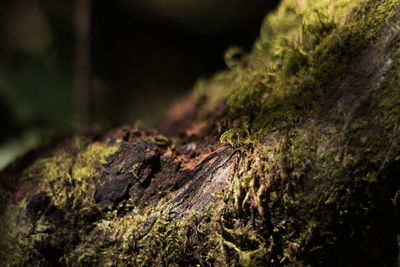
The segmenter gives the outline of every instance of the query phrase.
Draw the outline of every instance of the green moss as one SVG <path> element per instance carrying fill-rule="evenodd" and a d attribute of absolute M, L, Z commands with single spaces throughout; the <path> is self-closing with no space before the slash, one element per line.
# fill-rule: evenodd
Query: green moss
<path fill-rule="evenodd" d="M 27 234 L 26 229 L 19 229 L 17 225 L 18 215 L 24 208 L 26 204 L 25 199 L 16 205 L 11 202 L 13 201 L 9 201 L 5 207 L 6 207 L 0 218 L 0 233 L 2 233 L 2 241 L 0 241 L 1 248 L 0 253 L 0 262 L 7 263 L 11 266 L 19 265 L 21 262 L 21 255 L 23 255 L 25 249 L 29 249 L 27 242 L 22 237 Z M 15 244 L 18 243 L 24 244 L 21 247 Z"/>
<path fill-rule="evenodd" d="M 201 214 L 193 212 L 189 215 L 178 219 L 171 210 L 173 206 L 161 200 L 156 207 L 149 207 L 141 209 L 134 207 L 121 216 L 116 210 L 108 212 L 103 219 L 95 223 L 96 234 L 90 236 L 85 244 L 94 244 L 83 247 L 78 247 L 68 255 L 65 255 L 66 263 L 86 262 L 91 263 L 96 262 L 104 266 L 185 266 L 198 264 L 205 265 L 215 261 L 215 249 L 216 245 L 211 233 L 212 229 L 211 225 L 212 211 L 211 206 L 208 212 Z M 91 242 L 101 237 L 102 243 Z M 200 259 L 195 259 L 195 252 L 201 255 Z M 195 243 L 202 240 L 202 243 Z"/>
<path fill-rule="evenodd" d="M 373 226 L 377 223 L 376 213 L 382 213 L 379 217 L 389 216 L 391 194 L 382 196 L 378 186 L 387 183 L 392 183 L 396 176 L 388 168 L 389 164 L 386 153 L 392 145 L 388 142 L 383 128 L 373 128 L 359 118 L 354 121 L 354 130 L 346 134 L 340 132 L 322 133 L 313 124 L 285 131 L 275 148 L 266 150 L 246 148 L 236 164 L 232 177 L 232 183 L 225 200 L 218 223 L 217 232 L 220 240 L 223 257 L 226 265 L 255 266 L 265 261 L 278 266 L 288 264 L 309 265 L 314 266 L 319 260 L 326 263 L 332 256 L 330 251 L 340 251 L 333 264 L 351 263 L 355 254 L 341 251 L 340 243 L 336 248 L 337 241 L 346 242 L 359 242 L 360 251 L 370 249 L 368 243 L 376 230 Z M 386 217 L 385 222 L 388 226 L 384 229 L 389 237 L 394 230 L 391 225 L 395 219 L 391 217 Z M 364 256 L 366 262 L 374 259 L 372 255 Z M 392 155 L 390 162 L 394 160 Z"/>
<path fill-rule="evenodd" d="M 221 136 L 221 141 L 236 146 L 252 143 L 259 141 L 271 130 L 297 124 L 303 118 L 317 114 L 325 100 L 325 95 L 339 85 L 344 76 L 350 72 L 353 64 L 368 43 L 375 38 L 379 30 L 398 4 L 398 1 L 376 1 L 372 0 L 358 1 L 339 0 L 335 1 L 303 1 L 289 0 L 282 3 L 276 12 L 267 16 L 261 30 L 261 35 L 250 54 L 241 57 L 243 62 L 232 67 L 230 72 L 219 74 L 207 84 L 202 86 L 211 92 L 215 89 L 217 95 L 227 96 L 229 119 L 225 126 L 225 133 Z M 215 100 L 208 99 L 207 105 L 214 105 Z M 219 86 L 219 81 L 223 81 L 223 85 Z M 204 93 L 206 100 L 208 93 Z"/>
<path fill-rule="evenodd" d="M 94 179 L 100 178 L 101 172 L 100 166 L 106 164 L 106 159 L 118 150 L 119 145 L 110 145 L 98 143 L 93 143 L 86 147 L 82 148 L 78 151 L 76 155 L 70 155 L 63 151 L 60 151 L 50 158 L 46 159 L 41 159 L 38 163 L 44 166 L 41 174 L 43 177 L 40 184 L 40 190 L 46 193 L 52 199 L 52 203 L 58 208 L 63 209 L 72 202 L 72 207 L 75 208 L 79 206 L 86 208 L 93 206 L 94 184 Z"/>
<path fill-rule="evenodd" d="M 106 163 L 105 159 L 117 151 L 119 146 L 97 143 L 93 143 L 89 145 L 84 144 L 84 140 L 76 139 L 75 146 L 68 152 L 62 149 L 58 150 L 51 157 L 40 159 L 31 166 L 24 172 L 25 176 L 31 179 L 39 175 L 40 181 L 37 191 L 38 194 L 45 194 L 51 207 L 44 211 L 28 211 L 26 197 L 17 203 L 7 202 L 7 210 L 2 214 L 0 232 L 8 235 L 7 242 L 4 248 L 4 254 L 0 255 L 1 259 L 10 264 L 20 265 L 26 262 L 41 264 L 53 264 L 59 261 L 67 263 L 66 259 L 62 257 L 65 252 L 73 248 L 74 244 L 85 239 L 90 225 L 86 224 L 86 219 L 99 212 L 94 201 L 95 181 L 99 178 L 102 172 L 100 166 Z M 46 257 L 49 261 L 54 257 L 54 262 L 43 262 L 42 254 L 50 253 Z M 58 213 L 55 219 L 49 220 L 48 212 Z"/>
<path fill-rule="evenodd" d="M 399 71 L 400 63 L 400 48 L 398 45 L 394 50 L 395 60 L 391 71 L 388 75 L 388 78 L 383 86 L 383 90 L 380 90 L 375 94 L 374 99 L 380 112 L 381 123 L 385 126 L 385 132 L 389 139 L 391 143 L 395 145 L 390 151 L 393 153 L 397 153 L 399 150 L 398 144 L 400 133 L 400 93 L 399 89 L 400 83 L 400 75 Z"/>
<path fill-rule="evenodd" d="M 354 117 L 349 130 L 323 128 L 318 113 L 328 94 L 338 86 L 369 42 L 375 39 L 379 30 L 398 5 L 399 1 L 301 0 L 285 0 L 275 13 L 267 16 L 261 30 L 261 36 L 249 54 L 236 47 L 226 51 L 225 60 L 230 69 L 217 74 L 208 82 L 199 82 L 195 92 L 202 105 L 199 116 L 205 116 L 222 100 L 227 99 L 228 118 L 221 123 L 224 131 L 220 141 L 238 148 L 241 152 L 233 168 L 230 187 L 222 199 L 216 199 L 206 212 L 200 214 L 193 211 L 187 216 L 177 215 L 168 195 L 155 205 L 135 206 L 133 200 L 124 201 L 111 211 L 101 211 L 94 202 L 95 185 L 108 163 L 107 158 L 118 151 L 119 146 L 96 143 L 87 146 L 84 139 L 77 139 L 75 147 L 71 152 L 60 150 L 51 157 L 39 161 L 25 173 L 39 169 L 41 178 L 39 192 L 45 193 L 56 212 L 60 212 L 59 218 L 50 220 L 40 211 L 31 218 L 20 217 L 26 210 L 26 198 L 17 204 L 9 200 L 0 222 L 0 232 L 6 234 L 8 243 L 1 244 L 0 257 L 12 265 L 32 262 L 40 265 L 61 263 L 66 265 L 139 266 L 259 266 L 267 263 L 272 266 L 295 265 L 351 264 L 353 260 L 369 261 L 374 259 L 373 252 L 383 248 L 370 247 L 381 233 L 373 227 L 379 225 L 388 226 L 387 234 L 399 233 L 391 224 L 395 220 L 385 213 L 391 200 L 390 190 L 382 189 L 386 184 L 394 185 L 399 158 L 400 110 L 398 58 L 384 85 L 384 89 L 375 94 L 373 105 Z M 160 147 L 174 148 L 174 140 L 159 136 L 152 136 L 147 139 Z M 263 138 L 274 130 L 279 132 L 275 145 L 265 144 Z M 137 162 L 127 169 L 119 170 L 137 176 L 142 164 Z M 43 246 L 54 255 L 54 262 L 43 262 Z M 351 247 L 341 248 L 343 243 L 349 243 Z M 363 255 L 366 250 L 372 255 Z M 393 53 L 397 55 L 398 46 Z"/>
<path fill-rule="evenodd" d="M 179 138 L 175 137 L 168 138 L 162 135 L 153 135 L 151 136 L 143 138 L 159 147 L 166 148 L 176 149 L 177 148 L 181 145 L 180 142 L 181 142 Z"/>

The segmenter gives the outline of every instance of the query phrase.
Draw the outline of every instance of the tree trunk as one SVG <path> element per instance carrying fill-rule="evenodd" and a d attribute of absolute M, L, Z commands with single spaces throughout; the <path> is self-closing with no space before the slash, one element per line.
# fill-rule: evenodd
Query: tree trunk
<path fill-rule="evenodd" d="M 399 65 L 400 9 L 396 0 L 332 1 L 306 1 L 284 0 L 276 12 L 267 16 L 253 51 L 247 54 L 236 48 L 228 50 L 225 56 L 229 69 L 217 74 L 208 81 L 200 82 L 194 92 L 166 114 L 157 131 L 125 126 L 108 133 L 64 138 L 25 155 L 2 172 L 1 181 L 0 260 L 7 265 L 47 265 L 218 266 L 391 266 L 396 264 L 398 256 L 400 171 L 400 92 Z"/>

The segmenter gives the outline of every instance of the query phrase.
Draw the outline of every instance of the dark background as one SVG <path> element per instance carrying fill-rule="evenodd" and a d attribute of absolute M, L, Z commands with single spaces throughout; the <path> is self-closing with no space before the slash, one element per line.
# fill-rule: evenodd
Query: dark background
<path fill-rule="evenodd" d="M 132 124 L 139 120 L 150 128 L 166 108 L 188 92 L 199 77 L 208 77 L 215 72 L 224 68 L 223 53 L 230 45 L 238 45 L 249 51 L 259 32 L 259 27 L 266 13 L 277 5 L 278 1 L 252 0 L 120 0 L 113 1 L 93 0 L 91 6 L 91 93 L 88 108 L 90 112 L 90 124 L 97 123 L 105 129 L 122 124 Z M 0 168 L 15 155 L 35 144 L 50 132 L 72 131 L 76 115 L 73 94 L 74 56 L 74 1 L 68 0 L 12 0 L 0 2 L 0 108 L 1 120 L 0 143 Z"/>

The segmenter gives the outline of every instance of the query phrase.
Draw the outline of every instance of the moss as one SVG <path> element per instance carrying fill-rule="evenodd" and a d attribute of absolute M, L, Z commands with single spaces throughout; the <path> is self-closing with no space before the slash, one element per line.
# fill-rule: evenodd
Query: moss
<path fill-rule="evenodd" d="M 96 263 L 106 266 L 189 266 L 212 264 L 216 259 L 214 252 L 216 245 L 211 233 L 212 206 L 203 215 L 192 211 L 188 217 L 177 218 L 172 211 L 172 205 L 160 200 L 156 207 L 148 207 L 144 210 L 134 207 L 121 216 L 117 210 L 107 212 L 104 218 L 95 223 L 95 230 L 85 243 L 90 245 L 75 248 L 70 254 L 65 256 L 65 263 Z M 101 237 L 102 243 L 93 241 Z M 195 253 L 200 254 L 200 259 L 195 258 Z"/>
<path fill-rule="evenodd" d="M 395 59 L 394 64 L 391 71 L 388 75 L 388 78 L 383 86 L 383 90 L 379 90 L 374 96 L 374 100 L 380 113 L 381 123 L 385 128 L 385 132 L 393 146 L 389 152 L 396 153 L 400 150 L 398 146 L 400 133 L 400 93 L 399 89 L 400 81 L 399 67 L 400 61 L 400 47 L 394 47 L 394 55 Z"/>
<path fill-rule="evenodd" d="M 144 138 L 144 139 L 154 144 L 159 147 L 166 148 L 176 149 L 177 148 L 181 145 L 180 142 L 181 142 L 179 138 L 175 137 L 168 138 L 162 135 L 155 135 Z"/>
<path fill-rule="evenodd" d="M 397 5 L 399 1 L 350 1 L 346 0 L 336 1 L 300 1 L 292 0 L 283 2 L 276 12 L 267 16 L 261 30 L 261 36 L 255 44 L 253 51 L 249 54 L 241 57 L 244 62 L 237 64 L 227 73 L 219 73 L 206 87 L 212 92 L 215 87 L 216 95 L 230 96 L 226 99 L 230 116 L 220 141 L 236 146 L 243 145 L 260 141 L 271 130 L 297 124 L 302 118 L 317 114 L 325 100 L 325 96 L 337 86 L 343 78 L 351 69 L 353 64 L 368 43 L 375 38 L 380 29 Z M 224 81 L 224 86 L 216 87 L 219 81 Z M 215 103 L 211 98 L 206 104 Z"/>
<path fill-rule="evenodd" d="M 143 266 L 261 266 L 267 263 L 272 266 L 311 266 L 371 264 L 390 260 L 377 257 L 393 246 L 384 242 L 398 243 L 398 218 L 394 214 L 393 202 L 397 203 L 400 119 L 398 57 L 381 90 L 375 94 L 371 105 L 364 108 L 353 117 L 348 129 L 325 126 L 320 113 L 321 107 L 328 102 L 327 96 L 335 90 L 368 44 L 375 39 L 379 30 L 398 5 L 399 1 L 361 1 L 339 0 L 335 1 L 285 0 L 275 13 L 267 16 L 261 30 L 261 35 L 249 55 L 236 46 L 227 51 L 225 59 L 229 69 L 216 75 L 209 81 L 198 83 L 196 93 L 202 104 L 200 118 L 212 110 L 220 101 L 227 99 L 228 116 L 222 124 L 224 132 L 219 140 L 236 148 L 240 152 L 232 172 L 229 190 L 202 214 L 192 211 L 187 215 L 177 215 L 169 194 L 156 204 L 135 205 L 136 200 L 126 200 L 107 211 L 99 209 L 94 200 L 95 185 L 102 173 L 102 169 L 112 163 L 112 154 L 120 152 L 117 145 L 94 143 L 89 145 L 82 139 L 77 139 L 73 151 L 58 151 L 51 157 L 40 160 L 26 172 L 40 169 L 41 181 L 38 194 L 44 193 L 50 203 L 44 211 L 39 209 L 29 217 L 19 217 L 29 209 L 27 198 L 15 204 L 10 199 L 0 221 L 0 231 L 16 242 L 1 243 L 0 257 L 10 264 L 35 263 L 42 265 L 62 264 L 66 265 Z M 147 139 L 159 147 L 174 148 L 174 140 L 159 136 L 152 136 Z M 136 178 L 143 163 L 137 162 L 117 171 L 129 172 Z M 272 132 L 279 132 L 273 143 L 266 139 Z M 338 115 L 339 124 L 344 123 L 345 117 Z M 399 56 L 398 47 L 393 50 L 395 57 Z"/>
<path fill-rule="evenodd" d="M 118 150 L 118 144 L 114 145 L 95 143 L 88 145 L 81 139 L 76 139 L 75 146 L 69 153 L 61 148 L 50 157 L 40 159 L 27 169 L 23 174 L 31 179 L 38 175 L 37 170 L 39 170 L 40 182 L 36 191 L 37 193 L 29 199 L 25 198 L 14 204 L 10 199 L 6 211 L 1 219 L 1 233 L 9 235 L 5 240 L 14 241 L 6 244 L 5 254 L 0 255 L 4 262 L 20 265 L 26 262 L 41 264 L 54 264 L 65 260 L 62 255 L 77 243 L 85 239 L 89 225 L 85 223 L 87 219 L 99 212 L 93 198 L 95 187 L 94 181 L 101 175 L 101 164 L 106 164 L 106 158 Z M 47 258 L 48 262 L 43 262 L 43 258 Z M 36 204 L 32 204 L 34 200 Z"/>
<path fill-rule="evenodd" d="M 31 200 L 26 198 L 14 205 L 10 200 L 0 222 L 1 233 L 6 234 L 6 243 L 1 243 L 2 249 L 0 256 L 1 261 L 11 265 L 35 264 L 40 265 L 72 265 L 76 266 L 97 264 L 104 266 L 162 266 L 214 265 L 218 256 L 217 242 L 213 232 L 214 209 L 216 200 L 204 213 L 190 212 L 188 216 L 177 217 L 173 210 L 175 205 L 167 202 L 173 195 L 167 195 L 154 206 L 148 205 L 143 208 L 135 205 L 133 200 L 129 200 L 108 211 L 100 211 L 94 202 L 91 184 L 101 172 L 99 163 L 118 150 L 118 145 L 97 144 L 84 145 L 71 154 L 61 150 L 49 158 L 40 160 L 28 170 L 41 169 L 42 179 L 48 178 L 40 184 L 39 193 L 45 192 L 51 202 L 45 209 L 30 215 L 27 210 Z M 94 164 L 92 168 L 87 168 L 84 172 L 72 170 L 86 167 L 89 162 Z M 83 188 L 78 190 L 74 186 Z M 74 179 L 76 173 L 78 179 Z M 86 183 L 86 187 L 81 186 Z"/>
<path fill-rule="evenodd" d="M 221 137 L 221 141 L 242 149 L 242 158 L 236 163 L 230 190 L 227 195 L 218 232 L 226 265 L 248 266 L 258 261 L 278 266 L 289 264 L 314 266 L 323 264 L 344 265 L 377 262 L 375 257 L 384 250 L 392 250 L 396 235 L 398 218 L 393 216 L 391 200 L 398 186 L 396 175 L 399 157 L 399 76 L 398 45 L 389 56 L 396 59 L 381 88 L 376 92 L 370 105 L 362 108 L 352 119 L 349 129 L 343 132 L 339 129 L 326 129 L 316 115 L 320 105 L 311 102 L 318 99 L 324 105 L 324 94 L 337 85 L 350 68 L 332 64 L 350 64 L 364 48 L 362 44 L 374 39 L 379 30 L 398 5 L 399 1 L 367 1 L 365 6 L 355 5 L 355 10 L 351 11 L 352 18 L 339 23 L 332 19 L 327 22 L 321 22 L 321 14 L 317 14 L 319 23 L 323 24 L 324 32 L 319 32 L 320 39 L 311 38 L 311 45 L 292 47 L 288 55 L 275 65 L 255 68 L 275 70 L 264 89 L 260 89 L 250 84 L 242 84 L 233 92 L 228 101 L 232 117 L 229 128 Z M 287 20 L 287 24 L 275 23 L 281 28 L 276 32 L 288 34 L 288 45 L 296 39 L 291 34 L 291 23 L 296 24 L 296 10 L 291 6 L 283 5 L 277 13 Z M 268 146 L 264 148 L 260 138 L 278 128 L 282 136 L 275 147 Z M 261 39 L 253 52 L 259 50 L 257 55 L 261 57 L 275 45 L 268 43 L 263 45 Z M 358 246 L 359 250 L 370 251 L 369 255 L 354 251 L 351 247 L 338 245 L 338 241 Z M 338 80 L 328 79 L 323 72 L 334 69 L 330 74 Z M 274 28 L 264 29 L 270 41 Z M 271 16 L 266 21 L 273 21 L 278 18 Z M 385 230 L 380 232 L 380 225 L 385 225 Z M 311 65 L 320 62 L 318 69 Z M 374 247 L 375 242 L 381 244 L 380 248 Z M 380 259 L 391 263 L 390 258 Z M 272 89 L 271 83 L 279 89 Z M 311 93 L 308 89 L 318 89 Z"/>
<path fill-rule="evenodd" d="M 332 266 L 357 264 L 353 260 L 366 263 L 376 261 L 375 254 L 364 255 L 362 251 L 374 250 L 378 254 L 392 245 L 376 248 L 370 243 L 379 242 L 383 239 L 392 240 L 394 235 L 396 218 L 392 216 L 391 197 L 395 194 L 396 187 L 381 191 L 385 184 L 397 183 L 391 165 L 395 160 L 392 155 L 389 163 L 385 154 L 392 145 L 388 141 L 383 129 L 364 123 L 360 117 L 354 123 L 354 130 L 349 133 L 322 133 L 313 124 L 299 128 L 292 128 L 284 132 L 278 144 L 271 150 L 252 149 L 248 147 L 242 152 L 242 156 L 235 165 L 231 187 L 225 199 L 217 229 L 226 265 L 249 266 L 268 261 L 274 267 L 288 264 L 307 265 L 331 264 Z M 358 245 L 358 252 L 342 246 L 343 242 Z M 375 226 L 385 224 L 385 232 L 375 233 L 380 230 Z"/>
<path fill-rule="evenodd" d="M 10 265 L 16 265 L 20 264 L 21 260 L 21 255 L 23 255 L 25 249 L 27 249 L 27 245 L 23 237 L 24 233 L 26 236 L 27 232 L 23 230 L 21 234 L 21 229 L 18 229 L 17 222 L 19 213 L 23 210 L 26 204 L 26 200 L 22 200 L 18 205 L 12 204 L 10 200 L 6 206 L 5 210 L 0 218 L 0 231 L 2 234 L 2 240 L 0 243 L 1 247 L 0 254 L 0 258 L 1 262 L 6 263 Z M 16 244 L 17 242 L 24 243 L 24 246 L 17 246 Z"/>
<path fill-rule="evenodd" d="M 40 187 L 40 191 L 44 192 L 52 199 L 52 203 L 58 208 L 65 209 L 68 204 L 72 204 L 72 209 L 82 205 L 86 208 L 93 206 L 93 198 L 95 186 L 93 180 L 100 178 L 101 173 L 100 166 L 107 164 L 106 159 L 117 151 L 119 146 L 115 145 L 112 146 L 99 143 L 93 143 L 79 150 L 76 155 L 69 155 L 63 151 L 58 152 L 50 158 L 46 159 L 41 159 L 38 164 L 43 164 L 42 177 Z"/>

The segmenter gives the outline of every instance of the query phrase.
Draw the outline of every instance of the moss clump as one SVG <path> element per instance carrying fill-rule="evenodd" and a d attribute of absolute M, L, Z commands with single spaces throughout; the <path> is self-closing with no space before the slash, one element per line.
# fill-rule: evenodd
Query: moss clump
<path fill-rule="evenodd" d="M 120 153 L 124 153 L 123 146 L 98 143 L 85 144 L 84 140 L 78 139 L 72 151 L 58 150 L 50 157 L 39 160 L 25 171 L 25 175 L 30 178 L 35 174 L 40 176 L 40 182 L 35 194 L 16 203 L 10 199 L 2 216 L 0 226 L 1 233 L 6 237 L 2 243 L 1 261 L 8 264 L 59 265 L 87 265 L 98 264 L 104 266 L 128 265 L 137 266 L 152 266 L 156 265 L 181 266 L 214 264 L 217 257 L 216 242 L 211 226 L 213 218 L 212 205 L 203 213 L 190 212 L 190 215 L 177 217 L 173 210 L 175 205 L 167 202 L 173 195 L 167 195 L 155 204 L 143 203 L 138 207 L 132 199 L 120 202 L 111 209 L 102 209 L 95 201 L 96 184 L 101 183 L 102 172 Z M 131 172 L 133 178 L 137 178 L 141 163 L 136 163 L 126 172 Z M 156 136 L 154 141 L 166 139 Z"/>
<path fill-rule="evenodd" d="M 52 199 L 52 202 L 57 208 L 64 209 L 69 205 L 72 210 L 81 206 L 86 209 L 94 204 L 93 198 L 95 187 L 93 180 L 100 178 L 101 172 L 100 166 L 106 164 L 106 159 L 118 150 L 118 145 L 111 146 L 98 143 L 94 143 L 82 148 L 72 157 L 63 151 L 58 152 L 50 158 L 46 159 L 42 159 L 36 164 L 43 164 L 42 177 L 39 190 L 46 193 L 46 195 Z M 78 150 L 80 145 L 78 144 Z"/>
<path fill-rule="evenodd" d="M 219 235 L 224 256 L 228 265 L 255 265 L 267 262 L 272 266 L 291 264 L 303 266 L 371 264 L 393 263 L 395 253 L 397 228 L 391 199 L 399 185 L 395 178 L 399 160 L 398 131 L 398 62 L 392 68 L 392 72 L 387 75 L 385 89 L 380 89 L 368 107 L 363 107 L 351 119 L 345 132 L 341 127 L 340 114 L 335 114 L 338 119 L 334 124 L 321 110 L 329 105 L 329 97 L 338 87 L 345 76 L 351 74 L 354 63 L 358 63 L 361 54 L 377 37 L 379 32 L 399 5 L 399 1 L 284 1 L 275 14 L 267 16 L 261 32 L 261 37 L 255 45 L 253 52 L 243 58 L 244 62 L 236 64 L 229 75 L 235 74 L 225 92 L 229 95 L 228 100 L 229 118 L 220 142 L 243 149 L 243 157 L 236 164 L 236 169 L 232 178 L 232 185 L 221 213 Z M 280 133 L 272 147 L 268 139 L 276 132 Z M 353 246 L 358 247 L 360 251 L 354 251 Z M 386 254 L 387 258 L 378 258 Z"/>
<path fill-rule="evenodd" d="M 0 232 L 2 235 L 2 239 L 0 242 L 0 260 L 3 264 L 7 264 L 10 266 L 15 266 L 20 265 L 22 261 L 21 256 L 22 255 L 26 254 L 26 249 L 29 249 L 29 243 L 23 237 L 29 234 L 29 229 L 24 229 L 17 226 L 18 216 L 24 208 L 26 204 L 26 199 L 17 204 L 13 204 L 7 203 L 0 217 Z"/>
<path fill-rule="evenodd" d="M 230 71 L 218 74 L 210 81 L 209 85 L 203 85 L 204 96 L 210 95 L 221 95 L 227 98 L 229 117 L 224 133 L 221 138 L 222 142 L 237 146 L 256 142 L 261 140 L 270 130 L 297 125 L 303 118 L 317 114 L 323 104 L 330 99 L 326 98 L 337 87 L 344 76 L 350 72 L 359 55 L 370 42 L 376 38 L 377 34 L 398 4 L 398 1 L 377 1 L 373 0 L 359 1 L 338 0 L 334 1 L 304 1 L 290 0 L 282 3 L 276 12 L 267 16 L 261 30 L 261 36 L 255 44 L 253 51 L 248 55 L 241 57 L 243 62 L 234 66 Z M 213 96 L 205 103 L 209 105 L 216 102 Z"/>
<path fill-rule="evenodd" d="M 392 265 L 397 248 L 396 239 L 398 229 L 396 225 L 398 220 L 392 200 L 400 184 L 397 179 L 398 163 L 393 155 L 388 157 L 387 153 L 392 145 L 388 141 L 383 128 L 372 126 L 359 120 L 351 133 L 322 133 L 312 125 L 300 128 L 293 128 L 282 134 L 282 138 L 273 149 L 262 150 L 262 146 L 254 150 L 247 148 L 236 164 L 232 179 L 232 184 L 221 210 L 217 231 L 226 265 L 239 266 L 259 266 L 266 262 L 271 266 L 284 266 L 293 264 L 300 266 L 349 266 L 387 263 Z"/>
<path fill-rule="evenodd" d="M 68 265 L 76 263 L 83 264 L 91 264 L 95 263 L 105 266 L 180 266 L 213 265 L 216 261 L 215 240 L 212 233 L 211 223 L 213 216 L 210 208 L 205 213 L 199 214 L 194 212 L 187 216 L 178 219 L 172 210 L 173 206 L 161 200 L 156 207 L 149 207 L 142 209 L 135 207 L 124 207 L 125 211 L 117 210 L 107 212 L 103 218 L 95 223 L 95 229 L 87 238 L 84 246 L 78 246 L 65 258 Z M 102 242 L 96 242 L 99 238 Z"/>
<path fill-rule="evenodd" d="M 398 45 L 392 49 L 393 56 L 394 54 L 393 66 L 383 86 L 382 90 L 377 91 L 374 96 L 374 100 L 377 110 L 379 110 L 379 117 L 381 122 L 385 129 L 385 134 L 392 145 L 391 149 L 387 152 L 392 154 L 391 156 L 399 151 L 400 125 L 400 93 L 399 89 L 400 83 L 400 75 L 399 71 L 400 67 L 400 46 Z M 396 156 L 398 160 L 400 159 L 398 154 Z"/>
<path fill-rule="evenodd" d="M 63 261 L 63 254 L 85 238 L 89 226 L 86 221 L 99 213 L 93 198 L 95 187 L 94 182 L 101 174 L 101 164 L 105 164 L 107 158 L 118 150 L 119 145 L 113 145 L 94 143 L 88 145 L 84 144 L 84 140 L 77 139 L 75 147 L 69 152 L 62 149 L 55 152 L 51 157 L 40 159 L 25 171 L 22 181 L 39 176 L 40 182 L 35 194 L 16 203 L 10 198 L 7 204 L 7 210 L 3 214 L 1 232 L 10 236 L 4 240 L 5 253 L 1 255 L 2 261 L 19 265 L 28 262 L 32 264 L 57 264 Z M 41 170 L 38 175 L 35 170 Z"/>

